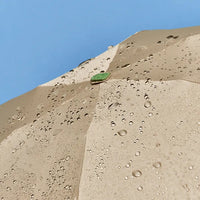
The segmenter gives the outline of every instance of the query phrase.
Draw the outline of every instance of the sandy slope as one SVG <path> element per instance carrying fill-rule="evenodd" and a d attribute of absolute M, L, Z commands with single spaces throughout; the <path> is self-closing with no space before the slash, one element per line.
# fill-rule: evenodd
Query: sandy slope
<path fill-rule="evenodd" d="M 136 34 L 97 57 L 83 63 L 72 71 L 0 106 L 0 199 L 30 199 L 107 200 L 179 199 L 200 199 L 200 185 L 199 181 L 200 159 L 200 138 L 199 134 L 200 128 L 200 107 L 199 103 L 200 89 L 199 81 L 200 77 L 200 26 L 175 30 L 163 30 L 143 31 Z M 111 71 L 111 78 L 106 82 L 96 85 L 91 85 L 89 81 L 91 76 L 102 71 Z"/>

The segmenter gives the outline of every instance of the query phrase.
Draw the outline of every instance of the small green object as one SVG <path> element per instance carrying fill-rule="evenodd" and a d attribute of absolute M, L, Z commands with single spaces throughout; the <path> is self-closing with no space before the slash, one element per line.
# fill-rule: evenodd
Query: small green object
<path fill-rule="evenodd" d="M 110 73 L 108 72 L 104 73 L 100 73 L 95 75 L 91 78 L 91 82 L 101 82 L 107 79 L 110 75 Z"/>

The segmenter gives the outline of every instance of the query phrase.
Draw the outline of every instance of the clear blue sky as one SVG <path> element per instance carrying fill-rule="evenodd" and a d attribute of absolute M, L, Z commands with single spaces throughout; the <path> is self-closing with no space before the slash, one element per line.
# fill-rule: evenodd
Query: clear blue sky
<path fill-rule="evenodd" d="M 149 29 L 169 29 L 190 26 L 200 25 L 200 1 L 198 0 L 133 0 L 103 0 L 99 1 L 91 0 L 53 0 L 0 0 L 0 104 L 1 104 L 36 87 L 39 85 L 55 78 L 75 67 L 81 62 L 89 58 L 94 57 L 105 51 L 109 45 L 114 45 L 122 41 L 137 31 Z"/>

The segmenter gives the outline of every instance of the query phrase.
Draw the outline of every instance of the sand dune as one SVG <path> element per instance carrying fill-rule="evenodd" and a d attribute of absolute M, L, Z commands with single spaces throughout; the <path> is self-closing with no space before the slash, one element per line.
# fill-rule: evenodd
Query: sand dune
<path fill-rule="evenodd" d="M 90 59 L 83 63 L 73 70 L 39 87 L 0 106 L 0 200 L 23 199 L 53 200 L 109 200 L 180 199 L 200 199 L 200 185 L 199 181 L 200 159 L 200 103 L 200 27 L 191 27 L 174 30 L 156 30 L 139 32 L 95 58 Z M 110 79 L 100 84 L 91 85 L 90 78 L 94 75 L 103 71 L 111 72 Z"/>

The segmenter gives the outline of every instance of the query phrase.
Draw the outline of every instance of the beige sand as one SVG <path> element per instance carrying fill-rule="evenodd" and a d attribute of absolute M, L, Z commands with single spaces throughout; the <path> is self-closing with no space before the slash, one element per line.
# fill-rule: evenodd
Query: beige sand
<path fill-rule="evenodd" d="M 136 34 L 97 57 L 85 62 L 72 71 L 0 106 L 0 199 L 9 200 L 14 199 L 85 200 L 142 200 L 146 199 L 163 200 L 176 200 L 200 199 L 200 109 L 199 101 L 200 97 L 200 26 L 175 30 L 165 30 L 143 31 Z M 90 85 L 90 77 L 103 70 L 111 72 L 111 77 L 105 82 L 94 85 Z"/>

